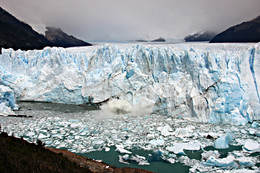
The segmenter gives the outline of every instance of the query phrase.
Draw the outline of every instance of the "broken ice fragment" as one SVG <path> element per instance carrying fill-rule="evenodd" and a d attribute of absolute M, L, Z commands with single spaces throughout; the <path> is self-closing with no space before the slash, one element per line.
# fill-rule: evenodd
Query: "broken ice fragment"
<path fill-rule="evenodd" d="M 155 135 L 153 134 L 147 134 L 147 139 L 150 140 L 155 138 Z"/>
<path fill-rule="evenodd" d="M 173 135 L 180 138 L 187 137 L 191 137 L 192 135 L 193 130 L 190 128 L 178 128 L 174 131 L 176 132 L 173 132 Z"/>
<path fill-rule="evenodd" d="M 177 143 L 175 144 L 171 147 L 167 146 L 169 147 L 166 147 L 166 151 L 167 150 L 176 154 L 185 155 L 184 149 L 185 150 L 200 150 L 200 143 L 196 142 L 191 142 L 187 143 Z"/>
<path fill-rule="evenodd" d="M 210 157 L 219 158 L 220 154 L 217 150 L 213 150 L 215 151 L 206 151 L 201 154 L 202 158 L 202 160 L 206 160 Z"/>
<path fill-rule="evenodd" d="M 240 166 L 245 167 L 251 167 L 255 166 L 254 161 L 253 163 L 252 158 L 248 157 L 241 157 L 237 159 L 238 162 Z"/>
<path fill-rule="evenodd" d="M 50 136 L 48 135 L 41 134 L 37 137 L 40 139 L 48 138 Z"/>
<path fill-rule="evenodd" d="M 162 139 L 154 139 L 149 142 L 149 143 L 154 146 L 160 146 L 164 145 L 164 140 Z"/>
<path fill-rule="evenodd" d="M 258 123 L 254 122 L 253 122 L 251 126 L 253 128 L 259 127 L 260 125 Z"/>
<path fill-rule="evenodd" d="M 231 155 L 228 156 L 228 157 L 220 159 L 218 159 L 212 156 L 209 157 L 206 162 L 203 162 L 201 163 L 207 166 L 212 166 L 226 168 L 228 167 L 233 168 L 238 168 L 238 164 L 235 162 L 235 158 Z"/>
<path fill-rule="evenodd" d="M 256 132 L 256 130 L 254 129 L 250 129 L 248 130 L 250 135 L 254 135 Z"/>
<path fill-rule="evenodd" d="M 131 154 L 133 153 L 127 150 L 123 148 L 125 147 L 122 145 L 116 145 L 116 150 L 114 151 L 119 151 L 120 153 Z"/>
<path fill-rule="evenodd" d="M 111 151 L 110 150 L 110 148 L 109 147 L 105 147 L 105 152 Z"/>
<path fill-rule="evenodd" d="M 124 158 L 127 156 L 123 155 L 125 156 L 118 155 L 119 159 L 120 164 L 121 163 L 128 164 L 130 163 L 126 162 Z"/>
<path fill-rule="evenodd" d="M 47 146 L 53 143 L 51 142 L 53 141 L 45 141 L 45 143 Z"/>
<path fill-rule="evenodd" d="M 157 130 L 160 131 L 162 136 L 168 136 L 173 134 L 171 132 L 173 131 L 171 127 L 168 125 L 167 125 L 163 127 L 158 127 Z"/>
<path fill-rule="evenodd" d="M 246 141 L 243 147 L 243 151 L 248 152 L 260 152 L 260 144 L 256 141 L 254 141 L 250 139 L 246 140 Z"/>
<path fill-rule="evenodd" d="M 176 159 L 170 158 L 166 160 L 168 161 L 172 164 L 173 164 L 177 161 L 174 160 Z"/>
<path fill-rule="evenodd" d="M 34 132 L 30 132 L 25 136 L 27 136 L 31 138 L 33 138 L 35 134 Z"/>
<path fill-rule="evenodd" d="M 226 133 L 228 134 L 223 135 L 217 139 L 214 143 L 214 148 L 219 149 L 224 149 L 229 148 L 229 144 L 233 139 L 233 138 L 230 133 Z"/>

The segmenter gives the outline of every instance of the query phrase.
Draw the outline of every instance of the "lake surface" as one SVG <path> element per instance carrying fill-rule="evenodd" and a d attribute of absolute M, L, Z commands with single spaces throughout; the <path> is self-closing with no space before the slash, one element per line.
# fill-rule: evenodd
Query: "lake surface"
<path fill-rule="evenodd" d="M 22 102 L 18 103 L 21 109 L 15 113 L 20 114 L 33 116 L 31 118 L 19 117 L 0 117 L 0 123 L 3 130 L 17 137 L 23 136 L 26 141 L 34 142 L 38 139 L 42 140 L 48 147 L 66 149 L 77 154 L 82 155 L 97 160 L 101 160 L 106 163 L 118 167 L 129 167 L 140 168 L 157 172 L 189 172 L 189 169 L 195 164 L 199 164 L 202 159 L 201 154 L 206 151 L 217 150 L 212 147 L 215 139 L 208 139 L 207 135 L 221 135 L 227 133 L 232 133 L 235 138 L 228 149 L 218 150 L 220 154 L 220 158 L 225 158 L 231 152 L 237 151 L 242 153 L 242 141 L 247 139 L 260 140 L 254 135 L 250 135 L 248 132 L 253 129 L 250 124 L 245 126 L 217 125 L 192 122 L 186 120 L 173 118 L 160 115 L 150 114 L 139 116 L 128 114 L 105 117 L 105 113 L 95 107 L 33 102 Z M 190 150 L 184 150 L 184 155 L 171 152 L 166 148 L 174 146 L 177 143 L 186 143 L 197 141 L 200 143 L 201 149 L 196 151 Z M 164 136 L 159 129 L 167 124 L 171 127 L 170 133 L 176 132 L 178 128 L 187 130 L 181 134 L 170 135 Z M 123 146 L 124 149 L 131 154 L 119 152 L 119 146 Z M 247 156 L 258 158 L 260 153 L 254 153 Z M 258 168 L 260 163 L 255 163 Z M 120 157 L 125 159 L 120 161 Z M 150 165 L 141 165 L 144 163 Z"/>

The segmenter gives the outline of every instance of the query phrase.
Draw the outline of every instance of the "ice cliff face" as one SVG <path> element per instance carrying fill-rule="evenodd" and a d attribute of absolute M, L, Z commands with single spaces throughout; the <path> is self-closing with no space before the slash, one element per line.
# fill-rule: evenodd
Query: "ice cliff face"
<path fill-rule="evenodd" d="M 6 116 L 8 115 L 12 115 L 16 114 L 12 111 L 12 109 L 17 111 L 18 107 L 15 103 L 15 99 L 13 90 L 12 90 L 8 87 L 1 85 L 0 86 L 0 115 Z"/>
<path fill-rule="evenodd" d="M 13 90 L 18 100 L 27 100 L 56 102 L 73 104 L 94 103 L 101 102 L 113 97 L 118 97 L 123 100 L 127 100 L 134 108 L 150 109 L 155 113 L 172 116 L 183 117 L 204 122 L 244 124 L 255 119 L 260 119 L 260 98 L 259 94 L 260 70 L 260 51 L 259 44 L 254 45 L 250 44 L 242 45 L 223 44 L 215 45 L 204 44 L 194 45 L 182 44 L 184 45 L 136 45 L 128 46 L 104 45 L 99 47 L 79 49 L 47 48 L 35 51 L 17 51 L 3 49 L 0 58 L 0 84 L 7 86 Z"/>

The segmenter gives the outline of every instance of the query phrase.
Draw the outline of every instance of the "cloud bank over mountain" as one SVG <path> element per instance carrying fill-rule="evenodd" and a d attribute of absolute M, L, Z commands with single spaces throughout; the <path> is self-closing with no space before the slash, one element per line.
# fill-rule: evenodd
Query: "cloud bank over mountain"
<path fill-rule="evenodd" d="M 161 1 L 157 0 L 128 0 L 124 1 L 120 0 L 98 0 L 68 0 L 58 1 L 46 0 L 42 1 L 28 0 L 19 1 L 15 0 L 1 0 L 0 6 L 4 8 L 20 19 L 28 23 L 38 30 L 43 30 L 41 26 L 54 26 L 62 28 L 67 32 L 85 40 L 104 40 L 151 39 L 159 37 L 168 38 L 182 38 L 186 35 L 200 31 L 209 31 L 220 32 L 231 26 L 254 18 L 260 14 L 260 0 L 254 0 L 247 1 L 241 0 L 210 0 L 198 0 L 194 1 L 186 0 L 165 0 Z"/>

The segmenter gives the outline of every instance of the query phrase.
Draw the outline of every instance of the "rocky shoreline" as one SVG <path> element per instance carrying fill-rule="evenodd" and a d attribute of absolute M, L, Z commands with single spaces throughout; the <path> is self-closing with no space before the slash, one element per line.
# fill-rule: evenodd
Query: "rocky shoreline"
<path fill-rule="evenodd" d="M 42 141 L 37 141 L 37 144 L 27 142 L 21 138 L 16 138 L 12 136 L 8 136 L 4 131 L 0 135 L 0 169 L 2 173 L 13 172 L 79 172 L 102 173 L 153 173 L 150 171 L 133 168 L 117 168 L 104 163 L 81 156 L 75 154 L 66 150 L 56 149 L 52 148 L 44 147 Z"/>

